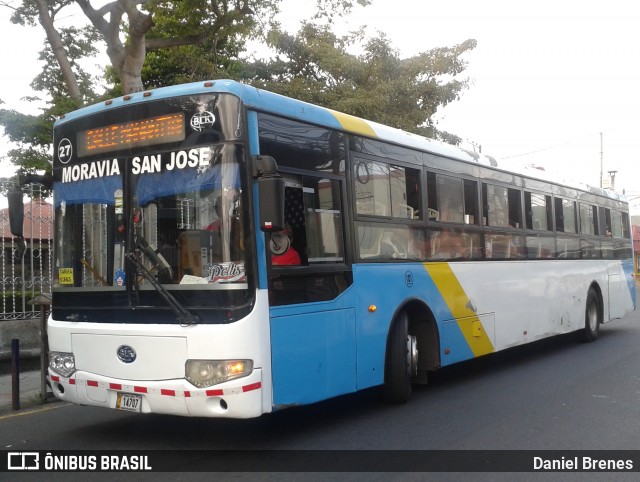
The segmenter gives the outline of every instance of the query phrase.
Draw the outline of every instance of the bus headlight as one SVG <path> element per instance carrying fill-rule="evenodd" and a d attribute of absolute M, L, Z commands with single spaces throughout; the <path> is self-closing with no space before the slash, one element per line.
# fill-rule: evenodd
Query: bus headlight
<path fill-rule="evenodd" d="M 185 367 L 185 377 L 190 383 L 199 388 L 204 388 L 234 379 L 243 377 L 251 374 L 253 367 L 253 360 L 187 360 Z"/>
<path fill-rule="evenodd" d="M 73 353 L 55 352 L 51 351 L 49 355 L 49 366 L 53 371 L 66 378 L 68 378 L 76 371 L 75 360 Z"/>

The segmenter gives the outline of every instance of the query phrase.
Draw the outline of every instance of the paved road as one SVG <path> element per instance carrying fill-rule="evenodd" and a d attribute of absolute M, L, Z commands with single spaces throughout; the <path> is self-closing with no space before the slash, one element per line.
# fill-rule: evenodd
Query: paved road
<path fill-rule="evenodd" d="M 0 446 L 11 450 L 112 449 L 205 449 L 210 450 L 249 449 L 372 450 L 376 449 L 427 450 L 468 449 L 589 450 L 640 450 L 640 311 L 604 326 L 599 340 L 591 344 L 580 343 L 570 336 L 554 338 L 441 370 L 426 387 L 417 387 L 411 401 L 404 405 L 388 405 L 380 400 L 378 390 L 371 390 L 308 406 L 291 409 L 250 420 L 195 419 L 153 415 L 137 415 L 59 403 L 47 404 L 44 411 L 19 416 L 6 415 L 0 419 Z M 207 460 L 199 460 L 195 465 L 207 471 Z"/>

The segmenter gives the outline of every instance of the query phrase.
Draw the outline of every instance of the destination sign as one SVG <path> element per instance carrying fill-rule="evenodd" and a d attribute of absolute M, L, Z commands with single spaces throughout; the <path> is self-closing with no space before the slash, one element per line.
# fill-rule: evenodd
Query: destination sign
<path fill-rule="evenodd" d="M 76 144 L 79 158 L 104 153 L 168 143 L 183 141 L 185 137 L 184 113 L 174 113 L 123 123 L 110 125 L 78 132 Z"/>

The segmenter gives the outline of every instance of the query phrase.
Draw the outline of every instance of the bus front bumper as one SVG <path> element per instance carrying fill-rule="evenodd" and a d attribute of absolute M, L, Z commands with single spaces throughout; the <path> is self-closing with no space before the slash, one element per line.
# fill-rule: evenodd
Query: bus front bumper
<path fill-rule="evenodd" d="M 184 416 L 231 418 L 250 418 L 262 415 L 263 402 L 262 373 L 260 369 L 254 369 L 252 373 L 248 376 L 203 389 L 198 389 L 183 379 L 156 381 L 136 381 L 115 379 L 81 371 L 76 372 L 69 378 L 64 378 L 49 369 L 49 376 L 54 395 L 61 400 L 77 404 L 95 406 L 133 412 L 170 414 Z"/>

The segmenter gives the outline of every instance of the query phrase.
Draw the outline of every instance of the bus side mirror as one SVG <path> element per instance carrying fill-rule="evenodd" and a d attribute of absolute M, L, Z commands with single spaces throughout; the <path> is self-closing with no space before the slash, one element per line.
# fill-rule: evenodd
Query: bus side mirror
<path fill-rule="evenodd" d="M 21 190 L 16 188 L 13 188 L 8 191 L 7 195 L 9 210 L 9 218 L 10 230 L 13 235 L 22 239 L 23 236 L 24 208 L 23 194 Z"/>
<path fill-rule="evenodd" d="M 259 210 L 259 217 L 260 229 L 265 232 L 277 232 L 284 229 L 284 205 L 285 183 L 283 178 L 278 174 L 276 160 L 269 156 L 255 156 L 252 158 L 253 164 L 253 175 L 258 178 Z"/>

